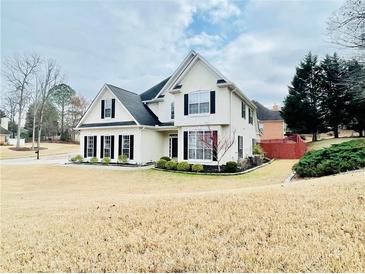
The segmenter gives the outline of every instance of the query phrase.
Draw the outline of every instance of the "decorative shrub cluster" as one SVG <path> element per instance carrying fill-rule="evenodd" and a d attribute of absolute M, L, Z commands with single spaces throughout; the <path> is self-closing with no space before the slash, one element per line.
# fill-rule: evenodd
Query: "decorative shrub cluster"
<path fill-rule="evenodd" d="M 109 165 L 111 160 L 110 157 L 104 157 L 102 160 L 103 165 Z"/>
<path fill-rule="evenodd" d="M 189 171 L 200 172 L 204 171 L 204 169 L 203 165 L 199 164 L 190 165 L 188 162 L 184 161 L 178 163 L 175 161 L 166 156 L 162 157 L 157 161 L 155 166 L 158 168 L 170 170 Z"/>
<path fill-rule="evenodd" d="M 90 159 L 90 163 L 93 164 L 97 164 L 98 162 L 98 158 L 97 157 L 93 157 Z"/>
<path fill-rule="evenodd" d="M 256 144 L 253 149 L 253 154 L 256 155 L 264 155 L 264 152 L 262 148 L 259 144 Z"/>
<path fill-rule="evenodd" d="M 119 155 L 118 158 L 118 162 L 121 163 L 127 163 L 128 161 L 128 156 L 123 154 L 124 155 Z"/>
<path fill-rule="evenodd" d="M 293 170 L 301 177 L 319 177 L 357 169 L 365 167 L 365 140 L 353 140 L 339 144 L 335 144 L 328 148 L 307 152 L 295 166 L 294 164 Z"/>
<path fill-rule="evenodd" d="M 71 158 L 72 163 L 73 162 L 76 162 L 81 163 L 83 161 L 83 157 L 81 155 L 77 155 Z"/>
<path fill-rule="evenodd" d="M 237 171 L 237 162 L 233 161 L 228 161 L 224 167 L 224 171 L 229 173 L 233 173 Z"/>

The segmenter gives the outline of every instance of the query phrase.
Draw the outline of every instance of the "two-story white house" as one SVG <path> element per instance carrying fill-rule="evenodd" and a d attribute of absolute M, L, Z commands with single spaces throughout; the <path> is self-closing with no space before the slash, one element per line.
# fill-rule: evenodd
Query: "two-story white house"
<path fill-rule="evenodd" d="M 223 164 L 228 161 L 236 161 L 251 155 L 254 144 L 259 137 L 256 107 L 235 84 L 231 82 L 196 52 L 191 51 L 171 76 L 139 95 L 109 84 L 105 84 L 92 102 L 85 114 L 76 127 L 80 132 L 80 153 L 87 160 L 94 156 L 100 159 L 104 157 L 110 157 L 112 161 L 117 161 L 119 155 L 127 155 L 129 162 L 141 164 L 158 160 L 162 156 L 168 156 L 179 161 L 186 161 L 190 163 L 215 164 L 218 156 Z M 217 142 L 234 139 L 234 143 L 222 158 L 218 153 L 206 140 L 211 140 Z M 209 136 L 214 136 L 214 138 L 204 138 Z"/>

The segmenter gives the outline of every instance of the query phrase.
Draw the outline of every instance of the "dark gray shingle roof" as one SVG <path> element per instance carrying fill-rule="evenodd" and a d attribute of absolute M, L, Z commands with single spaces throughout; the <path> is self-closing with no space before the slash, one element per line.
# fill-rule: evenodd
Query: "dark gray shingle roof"
<path fill-rule="evenodd" d="M 156 96 L 167 82 L 170 78 L 172 76 L 169 76 L 169 77 L 165 79 L 151 88 L 142 93 L 140 96 L 143 101 L 150 100 L 156 97 Z"/>
<path fill-rule="evenodd" d="M 0 134 L 5 135 L 9 135 L 12 133 L 10 131 L 0 126 Z"/>
<path fill-rule="evenodd" d="M 283 119 L 280 114 L 279 111 L 274 111 L 267 108 L 258 102 L 253 100 L 251 101 L 256 105 L 257 109 L 257 114 L 258 120 L 264 121 L 265 120 L 283 120 Z"/>
<path fill-rule="evenodd" d="M 97 127 L 114 126 L 124 126 L 131 125 L 135 125 L 137 124 L 133 121 L 125 121 L 121 122 L 115 122 L 97 123 L 93 123 L 83 124 L 78 127 L 82 128 Z"/>
<path fill-rule="evenodd" d="M 106 84 L 110 89 L 131 114 L 138 122 L 139 124 L 144 125 L 150 125 L 152 126 L 157 125 L 160 123 L 157 117 L 142 101 L 141 97 L 137 94 L 109 84 Z"/>

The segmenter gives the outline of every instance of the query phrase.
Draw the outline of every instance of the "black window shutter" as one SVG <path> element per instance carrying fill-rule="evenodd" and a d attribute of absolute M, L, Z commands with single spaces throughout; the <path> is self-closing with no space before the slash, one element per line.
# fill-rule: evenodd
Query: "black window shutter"
<path fill-rule="evenodd" d="M 103 155 L 104 150 L 103 152 L 104 148 L 104 136 L 101 136 L 101 144 L 100 148 L 101 147 L 100 154 L 100 158 L 101 160 L 104 156 Z"/>
<path fill-rule="evenodd" d="M 118 155 L 122 155 L 122 135 L 119 135 L 118 138 Z"/>
<path fill-rule="evenodd" d="M 114 135 L 112 135 L 111 138 L 111 154 L 110 152 L 111 159 L 114 159 Z"/>
<path fill-rule="evenodd" d="M 112 99 L 112 111 L 111 118 L 115 118 L 115 99 Z"/>
<path fill-rule="evenodd" d="M 134 159 L 134 135 L 130 135 L 130 152 L 129 159 L 132 160 Z"/>
<path fill-rule="evenodd" d="M 238 156 L 240 156 L 240 136 L 238 136 L 238 151 L 237 149 L 238 153 Z"/>
<path fill-rule="evenodd" d="M 186 131 L 184 131 L 183 141 L 184 151 L 183 155 L 183 159 L 186 160 L 188 159 L 188 132 Z"/>
<path fill-rule="evenodd" d="M 105 101 L 103 100 L 101 100 L 101 119 L 104 119 L 104 109 Z"/>
<path fill-rule="evenodd" d="M 87 136 L 84 136 L 84 158 L 88 157 L 87 156 Z"/>
<path fill-rule="evenodd" d="M 94 136 L 94 147 L 93 156 L 96 157 L 97 157 L 97 136 Z"/>
<path fill-rule="evenodd" d="M 217 131 L 213 131 L 213 161 L 217 161 L 217 150 L 218 140 Z"/>
<path fill-rule="evenodd" d="M 189 103 L 188 94 L 184 94 L 184 115 L 188 115 L 188 107 Z"/>
<path fill-rule="evenodd" d="M 215 91 L 210 91 L 210 113 L 213 114 L 215 113 Z"/>

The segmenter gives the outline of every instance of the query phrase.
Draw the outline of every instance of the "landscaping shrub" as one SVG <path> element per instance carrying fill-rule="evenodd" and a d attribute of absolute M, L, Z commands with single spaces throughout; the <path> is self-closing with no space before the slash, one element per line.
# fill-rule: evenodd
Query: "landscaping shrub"
<path fill-rule="evenodd" d="M 103 165 L 109 165 L 111 160 L 110 157 L 104 157 L 102 160 Z"/>
<path fill-rule="evenodd" d="M 83 161 L 83 157 L 81 155 L 77 155 L 71 158 L 72 163 L 73 162 L 76 162 L 81 163 Z"/>
<path fill-rule="evenodd" d="M 228 161 L 224 167 L 224 171 L 226 172 L 233 173 L 237 171 L 237 162 L 233 161 Z"/>
<path fill-rule="evenodd" d="M 193 170 L 191 171 L 198 172 L 202 172 L 204 169 L 203 165 L 199 164 L 193 164 L 191 168 Z"/>
<path fill-rule="evenodd" d="M 123 154 L 124 155 L 119 155 L 118 158 L 118 163 L 127 163 L 128 161 L 128 156 Z"/>
<path fill-rule="evenodd" d="M 90 159 L 90 163 L 93 164 L 97 164 L 98 162 L 98 158 L 97 157 L 93 157 Z"/>
<path fill-rule="evenodd" d="M 353 140 L 346 142 L 332 145 L 331 147 L 312 151 L 306 153 L 296 165 L 294 165 L 293 170 L 301 177 L 319 177 L 357 169 L 365 167 L 365 140 Z"/>
<path fill-rule="evenodd" d="M 171 161 L 171 158 L 167 156 L 164 156 L 160 158 L 160 160 L 164 160 L 168 162 L 169 161 Z"/>
<path fill-rule="evenodd" d="M 173 160 L 166 162 L 165 167 L 166 169 L 171 170 L 176 170 L 177 166 L 177 162 Z"/>
<path fill-rule="evenodd" d="M 253 149 L 253 154 L 256 155 L 264 155 L 264 151 L 263 150 L 259 144 L 256 144 Z"/>
<path fill-rule="evenodd" d="M 164 169 L 167 162 L 166 160 L 162 159 L 158 160 L 156 163 L 156 167 L 159 168 Z"/>
<path fill-rule="evenodd" d="M 190 169 L 190 164 L 188 162 L 184 161 L 183 161 L 177 164 L 177 170 L 182 171 L 189 171 Z"/>

